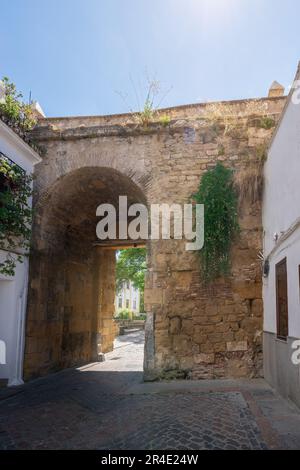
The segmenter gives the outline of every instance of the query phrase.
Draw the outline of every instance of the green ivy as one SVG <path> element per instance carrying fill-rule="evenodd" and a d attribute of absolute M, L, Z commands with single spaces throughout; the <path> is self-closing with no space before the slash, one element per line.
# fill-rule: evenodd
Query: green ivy
<path fill-rule="evenodd" d="M 210 282 L 222 276 L 227 276 L 230 272 L 230 254 L 232 243 L 239 231 L 238 216 L 238 196 L 234 187 L 233 176 L 233 171 L 218 163 L 215 167 L 204 174 L 201 180 L 198 192 L 194 196 L 195 201 L 200 204 L 204 204 L 205 214 L 204 218 L 205 224 L 205 241 L 203 249 L 200 252 L 202 276 L 206 282 Z"/>
<path fill-rule="evenodd" d="M 5 275 L 12 276 L 14 275 L 17 262 L 23 262 L 28 251 L 31 234 L 32 210 L 29 204 L 29 199 L 32 193 L 31 185 L 32 181 L 32 176 L 27 174 L 18 166 L 3 156 L 0 156 L 0 248 L 7 252 L 6 258 L 0 265 L 0 273 Z"/>

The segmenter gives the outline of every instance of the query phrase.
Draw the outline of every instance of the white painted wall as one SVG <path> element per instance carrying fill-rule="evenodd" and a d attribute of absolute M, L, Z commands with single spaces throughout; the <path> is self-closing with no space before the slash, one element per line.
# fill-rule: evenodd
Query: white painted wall
<path fill-rule="evenodd" d="M 295 338 L 300 338 L 300 301 L 299 278 L 300 252 L 300 226 L 281 246 L 280 245 L 271 258 L 270 263 L 270 273 L 268 278 L 264 279 L 264 330 L 271 333 L 277 333 L 276 316 L 276 297 L 275 274 L 275 268 L 276 264 L 286 257 L 287 259 L 288 287 L 288 299 L 289 321 L 289 336 Z"/>
<path fill-rule="evenodd" d="M 4 341 L 6 345 L 6 364 L 0 364 L 0 379 L 8 379 L 8 385 L 18 385 L 22 383 L 22 375 L 24 348 L 25 319 L 28 283 L 28 260 L 26 257 L 23 263 L 18 263 L 14 277 L 6 277 L 0 274 L 0 341 Z M 18 136 L 7 126 L 0 119 L 0 151 L 20 166 L 28 173 L 33 173 L 34 165 L 40 161 L 39 156 Z M 5 251 L 0 250 L 0 260 L 4 259 L 6 255 Z"/>
<path fill-rule="evenodd" d="M 6 278 L 1 275 L 0 280 L 0 340 L 5 342 L 6 348 L 6 365 L 0 365 L 0 379 L 8 379 L 10 385 L 18 385 L 22 383 L 22 368 L 23 360 L 24 338 L 23 334 L 24 330 L 25 314 L 27 297 L 28 267 L 28 259 L 24 259 L 24 263 L 18 263 L 14 277 Z M 0 258 L 4 258 L 5 254 L 0 249 Z"/>
<path fill-rule="evenodd" d="M 129 302 L 128 310 L 132 311 L 135 313 L 139 313 L 140 311 L 140 293 L 138 289 L 134 288 L 133 283 L 129 282 L 129 288 L 127 288 L 127 283 L 124 283 L 122 288 L 117 294 L 115 300 L 115 306 L 116 312 L 118 312 L 122 310 L 127 308 L 126 305 L 126 300 L 130 301 Z M 120 308 L 119 303 L 119 299 L 122 299 L 122 305 Z"/>
<path fill-rule="evenodd" d="M 290 94 L 287 106 L 270 148 L 265 168 L 265 189 L 263 207 L 264 246 L 264 255 L 270 259 L 270 273 L 268 278 L 264 280 L 264 330 L 276 334 L 276 302 L 275 265 L 287 256 L 289 311 L 289 336 L 300 338 L 300 299 L 298 265 L 300 265 L 300 223 L 297 229 L 297 221 L 300 217 L 300 104 L 294 104 Z M 295 230 L 288 236 L 286 240 L 282 241 L 292 226 Z M 274 241 L 274 234 L 278 235 L 278 241 Z"/>

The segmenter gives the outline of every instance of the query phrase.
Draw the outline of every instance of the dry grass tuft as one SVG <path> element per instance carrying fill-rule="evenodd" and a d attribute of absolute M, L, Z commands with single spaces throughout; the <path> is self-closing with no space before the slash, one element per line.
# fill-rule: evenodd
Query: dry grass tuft
<path fill-rule="evenodd" d="M 265 159 L 266 161 L 266 146 L 262 145 L 256 149 L 256 160 L 255 164 L 250 167 L 245 168 L 237 173 L 235 177 L 235 185 L 239 195 L 239 204 L 241 205 L 246 202 L 252 204 L 259 202 L 261 202 L 263 194 L 264 186 L 264 174 L 263 174 Z"/>

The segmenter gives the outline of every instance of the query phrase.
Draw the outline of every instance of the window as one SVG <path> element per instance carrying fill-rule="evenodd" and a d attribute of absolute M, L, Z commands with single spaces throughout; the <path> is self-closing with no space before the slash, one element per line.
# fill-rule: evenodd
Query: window
<path fill-rule="evenodd" d="M 277 319 L 277 336 L 281 339 L 286 340 L 288 335 L 288 299 L 287 276 L 287 262 L 286 258 L 276 265 L 276 297 Z"/>
<path fill-rule="evenodd" d="M 122 297 L 119 297 L 118 302 L 118 307 L 121 308 L 122 308 L 123 302 L 122 301 Z"/>
<path fill-rule="evenodd" d="M 128 280 L 126 284 L 127 289 L 130 289 L 130 283 Z"/>
<path fill-rule="evenodd" d="M 136 310 L 136 300 L 133 300 L 133 309 Z"/>
<path fill-rule="evenodd" d="M 129 299 L 126 299 L 126 309 L 129 309 Z"/>

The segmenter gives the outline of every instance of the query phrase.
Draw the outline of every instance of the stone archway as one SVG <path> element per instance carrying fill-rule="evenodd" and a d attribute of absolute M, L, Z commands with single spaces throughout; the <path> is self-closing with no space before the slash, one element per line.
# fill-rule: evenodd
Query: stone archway
<path fill-rule="evenodd" d="M 98 353 L 95 347 L 100 329 L 98 324 L 90 326 L 91 320 L 80 297 L 75 311 L 84 309 L 85 335 L 75 335 L 81 327 L 70 324 L 74 312 L 74 306 L 70 300 L 77 296 L 82 277 L 91 293 L 89 299 L 99 299 L 99 293 L 93 287 L 93 269 L 98 266 L 99 283 L 104 279 L 108 282 L 113 263 L 108 254 L 99 252 L 98 263 L 91 259 L 85 246 L 81 241 L 83 235 L 95 230 L 95 222 L 85 214 L 83 220 L 77 213 L 77 224 L 72 224 L 74 208 L 83 205 L 94 192 L 105 197 L 105 202 L 123 192 L 136 202 L 146 199 L 148 204 L 186 204 L 197 190 L 201 176 L 219 161 L 233 170 L 238 179 L 256 171 L 261 151 L 270 140 L 273 130 L 265 127 L 259 113 L 267 114 L 275 126 L 285 102 L 284 96 L 251 101 L 243 100 L 227 103 L 229 114 L 238 116 L 238 126 L 230 132 L 225 132 L 221 120 L 216 125 L 204 116 L 206 105 L 194 105 L 163 110 L 170 118 L 169 125 L 163 125 L 159 120 L 146 127 L 140 126 L 132 115 L 74 117 L 43 119 L 32 136 L 45 150 L 41 163 L 36 167 L 35 194 L 36 217 L 34 226 L 30 284 L 25 365 L 25 378 L 36 376 L 82 361 L 87 361 Z M 198 253 L 185 251 L 185 240 L 156 240 L 148 243 L 148 269 L 145 293 L 145 305 L 147 316 L 144 371 L 147 379 L 184 377 L 199 378 L 218 378 L 260 376 L 262 360 L 262 294 L 261 265 L 258 254 L 262 248 L 261 204 L 259 200 L 254 203 L 244 202 L 239 209 L 240 235 L 232 247 L 232 273 L 228 279 L 218 279 L 212 286 L 206 286 L 201 278 Z M 101 342 L 105 349 L 105 334 L 109 344 L 109 318 L 103 317 Z M 65 254 L 63 247 L 67 249 L 76 269 L 61 269 Z M 107 175 L 106 184 L 114 193 L 96 186 L 103 183 L 103 175 Z M 102 304 L 110 305 L 111 299 L 104 298 Z M 258 107 L 257 114 L 253 115 L 253 109 Z M 84 267 L 77 261 L 84 259 Z M 48 250 L 53 247 L 54 255 Z M 93 353 L 89 346 L 94 345 Z"/>
<path fill-rule="evenodd" d="M 116 327 L 113 320 L 115 292 L 115 251 L 97 246 L 96 242 L 97 208 L 101 203 L 109 203 L 118 208 L 119 196 L 127 196 L 128 204 L 139 203 L 146 204 L 146 198 L 142 190 L 132 179 L 116 170 L 111 168 L 89 166 L 74 170 L 62 176 L 41 195 L 37 202 L 33 236 L 33 247 L 30 272 L 31 280 L 28 305 L 25 359 L 25 378 L 43 375 L 53 371 L 98 360 L 100 354 L 111 350 L 116 333 Z"/>

